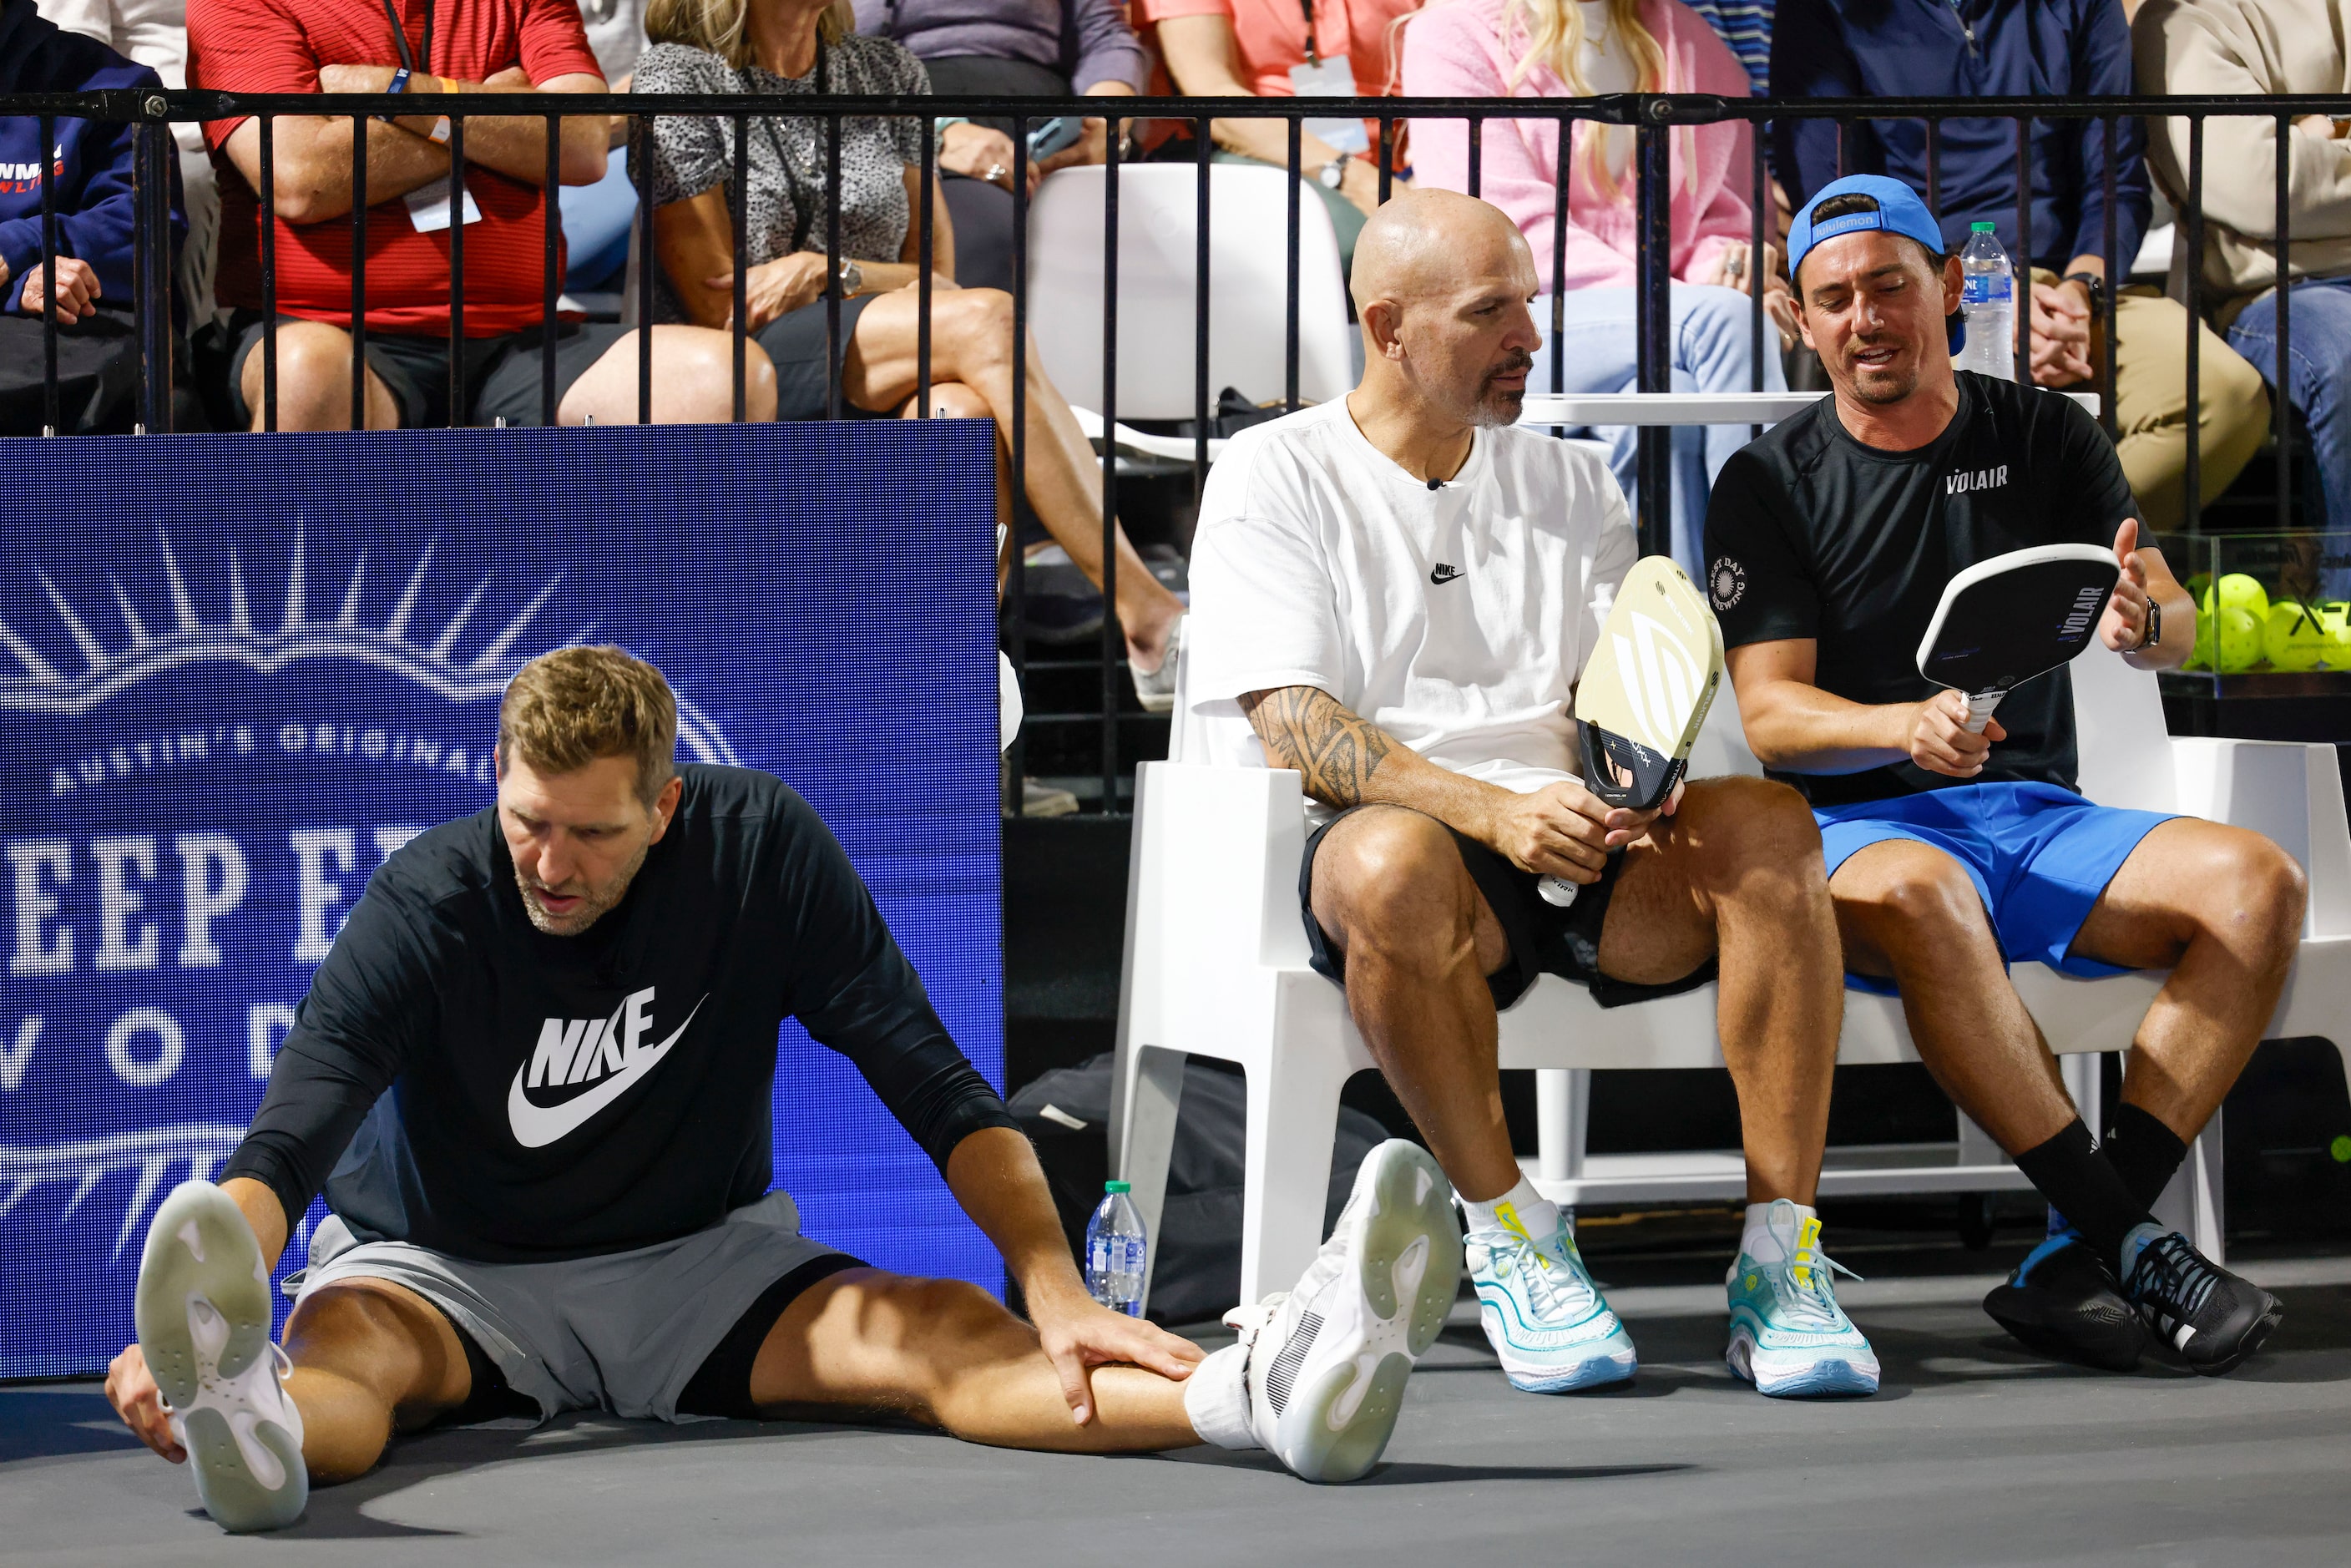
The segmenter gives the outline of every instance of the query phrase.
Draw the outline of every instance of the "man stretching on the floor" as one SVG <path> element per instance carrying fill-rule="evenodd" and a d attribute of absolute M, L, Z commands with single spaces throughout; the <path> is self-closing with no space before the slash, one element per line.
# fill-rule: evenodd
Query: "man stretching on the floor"
<path fill-rule="evenodd" d="M 2148 1211 L 2249 1057 L 2278 1000 L 2303 921 L 2304 883 L 2294 861 L 2260 834 L 2190 819 L 2097 808 L 2078 796 L 2071 682 L 2063 669 L 2011 691 L 1981 735 L 1968 734 L 1965 695 L 1933 689 L 1910 663 L 1947 582 L 1965 568 L 2014 549 L 2065 541 L 2113 547 L 2124 571 L 2098 632 L 2104 646 L 2142 670 L 2177 667 L 2192 648 L 2196 610 L 2155 549 L 2139 547 L 2134 499 L 2112 444 L 2070 399 L 1951 368 L 1947 321 L 1960 301 L 1960 269 L 1923 204 L 1897 180 L 1862 174 L 1826 184 L 1796 221 L 1790 242 L 1803 331 L 1827 367 L 1835 392 L 1731 458 L 1713 493 L 1708 528 L 1708 580 L 1749 741 L 1765 765 L 1805 788 L 1820 820 L 1846 965 L 1865 985 L 1899 987 L 1913 1041 L 1938 1081 L 2052 1202 L 2052 1235 L 1984 1304 L 1994 1319 L 2041 1353 L 2126 1370 L 2152 1326 L 2199 1372 L 2223 1374 L 2253 1352 L 2279 1318 L 2273 1298 L 2211 1264 Z M 2105 1149 L 2078 1118 L 2052 1054 L 2004 973 L 2022 959 L 2079 974 L 2168 967 L 2172 973 L 2137 1031 Z"/>
<path fill-rule="evenodd" d="M 1400 1142 L 1373 1151 L 1338 1228 L 1284 1310 L 1215 1355 L 1091 1301 L 1074 1268 L 1040 1167 L 1002 1103 L 949 1039 L 843 852 L 803 800 L 770 775 L 673 764 L 677 710 L 660 673 L 612 648 L 549 653 L 519 672 L 501 705 L 497 806 L 422 835 L 380 868 L 318 972 L 224 1184 L 185 1183 L 157 1211 L 138 1280 L 139 1339 L 111 1367 L 108 1396 L 135 1434 L 172 1460 L 193 1458 L 204 1504 L 230 1531 L 277 1528 L 299 1516 L 308 1488 L 369 1470 L 390 1439 L 509 1390 L 546 1415 L 600 1405 L 625 1416 L 743 1416 L 788 1408 L 891 1412 L 995 1446 L 1088 1451 L 1266 1446 L 1309 1479 L 1351 1479 L 1378 1458 L 1413 1361 L 1434 1338 L 1452 1301 L 1460 1256 L 1447 1184 L 1425 1153 Z M 787 1014 L 849 1059 L 926 1152 L 1024 1290 L 1033 1328 L 971 1284 L 892 1277 L 801 1236 L 789 1197 L 767 1193 L 776 1031 Z M 268 1270 L 322 1180 L 335 1215 L 319 1228 L 282 1354 L 268 1343 Z"/>
<path fill-rule="evenodd" d="M 1497 1016 L 1547 971 L 1590 987 L 1603 1006 L 1695 987 L 1719 971 L 1719 1036 L 1740 1096 L 1750 1203 L 1730 1291 L 1729 1364 L 1768 1394 L 1875 1392 L 1878 1363 L 1835 1301 L 1813 1212 L 1842 1008 L 1835 932 L 1810 818 L 1794 790 L 1751 778 L 1694 781 L 1664 813 L 1610 810 L 1578 779 L 1572 693 L 1637 546 L 1608 465 L 1573 444 L 1514 426 L 1538 338 L 1527 305 L 1538 284 L 1528 246 L 1499 209 L 1460 194 L 1424 190 L 1392 200 L 1364 227 L 1351 279 L 1367 348 L 1363 383 L 1349 396 L 1238 435 L 1209 477 L 1195 546 L 1188 698 L 1238 759 L 1299 769 L 1314 824 L 1301 871 L 1301 912 L 1316 969 L 1343 984 L 1354 1022 L 1463 1199 L 1483 1325 L 1515 1386 L 1554 1393 L 1630 1378 L 1636 1353 L 1585 1270 L 1562 1214 L 1520 1175 L 1500 1108 Z M 1566 911 L 1538 896 L 1546 873 L 1582 885 Z"/>

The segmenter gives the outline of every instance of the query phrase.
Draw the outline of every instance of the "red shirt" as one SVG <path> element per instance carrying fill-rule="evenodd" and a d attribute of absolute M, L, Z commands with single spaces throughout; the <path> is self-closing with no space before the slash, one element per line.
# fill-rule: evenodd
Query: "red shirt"
<path fill-rule="evenodd" d="M 189 86 L 240 92 L 318 92 L 319 68 L 329 64 L 398 66 L 402 59 L 382 0 L 191 0 L 188 9 Z M 432 60 L 419 63 L 435 74 L 477 82 L 520 64 L 536 85 L 569 74 L 601 75 L 574 0 L 439 0 L 433 20 Z M 469 162 L 465 187 L 483 214 L 465 234 L 466 336 L 498 336 L 538 324 L 542 316 L 546 193 Z M 366 319 L 370 331 L 445 336 L 449 324 L 449 230 L 420 235 L 412 225 L 403 199 L 374 203 L 367 213 Z M 348 215 L 302 226 L 276 219 L 277 308 L 285 314 L 347 326 L 350 318 L 351 228 Z M 229 119 L 204 126 L 220 172 L 223 208 L 217 292 L 225 304 L 258 309 L 262 303 L 257 195 L 220 149 L 244 119 Z M 396 0 L 412 53 L 423 43 L 429 0 Z"/>

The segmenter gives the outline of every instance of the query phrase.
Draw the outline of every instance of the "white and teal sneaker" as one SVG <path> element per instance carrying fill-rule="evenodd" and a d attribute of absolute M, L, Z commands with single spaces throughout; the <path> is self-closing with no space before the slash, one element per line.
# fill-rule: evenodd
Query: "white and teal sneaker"
<path fill-rule="evenodd" d="M 1631 1378 L 1637 1370 L 1637 1355 L 1627 1334 L 1586 1270 L 1566 1223 L 1540 1242 L 1530 1236 L 1509 1204 L 1498 1206 L 1501 1227 L 1473 1231 L 1467 1239 L 1465 1254 L 1479 1299 L 1480 1322 L 1513 1387 L 1532 1393 L 1562 1393 L 1609 1385 Z"/>
<path fill-rule="evenodd" d="M 1779 1257 L 1761 1261 L 1743 1247 L 1727 1279 L 1731 1329 L 1726 1360 L 1732 1370 L 1765 1395 L 1777 1397 L 1876 1394 L 1881 1368 L 1867 1341 L 1847 1317 L 1834 1297 L 1832 1271 L 1859 1279 L 1820 1250 L 1818 1218 L 1798 1215 L 1795 1205 L 1783 1199 L 1772 1205 L 1766 1220 Z"/>
<path fill-rule="evenodd" d="M 288 1366 L 282 1350 L 271 1341 L 272 1299 L 268 1275 L 252 1230 L 234 1201 L 210 1181 L 188 1181 L 174 1190 L 158 1208 L 146 1239 L 134 1299 L 138 1340 L 166 1405 L 172 1434 L 187 1452 L 202 1502 L 214 1520 L 232 1534 L 270 1530 L 294 1523 L 306 1507 L 308 1491 L 301 1414 L 282 1385 Z"/>

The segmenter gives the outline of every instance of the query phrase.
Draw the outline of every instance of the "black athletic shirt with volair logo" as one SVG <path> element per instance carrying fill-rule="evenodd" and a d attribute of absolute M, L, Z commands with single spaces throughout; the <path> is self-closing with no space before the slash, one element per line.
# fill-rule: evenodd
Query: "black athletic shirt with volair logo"
<path fill-rule="evenodd" d="M 1017 1123 L 950 1038 L 842 849 L 806 801 L 774 777 L 747 769 L 689 766 L 678 810 L 620 904 L 576 938 L 547 936 L 529 925 L 494 809 L 418 837 L 378 869 L 319 968 L 280 1050 L 249 1135 L 221 1174 L 262 1179 L 298 1217 L 323 1183 L 329 1205 L 362 1239 L 400 1239 L 481 1261 L 538 1261 L 625 1250 L 697 1231 L 766 1192 L 771 1181 L 771 1096 L 780 1021 L 795 1016 L 815 1040 L 848 1057 L 894 1115 L 940 1166 L 967 1134 Z"/>
<path fill-rule="evenodd" d="M 1917 672 L 1916 655 L 1945 586 L 1961 570 L 2004 552 L 2038 545 L 2079 542 L 2111 547 L 2117 527 L 2138 509 L 2114 448 L 2093 418 L 2068 397 L 1962 371 L 1956 415 L 1938 439 L 1914 452 L 1881 452 L 1847 434 L 1829 397 L 1777 425 L 1728 460 L 1712 489 L 1706 527 L 1707 587 L 1728 647 L 1789 639 L 1816 639 L 1818 687 L 1860 704 L 1916 702 L 1938 689 Z M 1978 781 L 2036 781 L 2074 789 L 2077 770 L 2070 675 L 2061 668 L 2011 690 L 1996 712 L 2009 737 L 1996 744 Z M 1889 798 L 1964 782 L 1904 762 L 1846 775 L 1779 775 L 1823 807 Z"/>

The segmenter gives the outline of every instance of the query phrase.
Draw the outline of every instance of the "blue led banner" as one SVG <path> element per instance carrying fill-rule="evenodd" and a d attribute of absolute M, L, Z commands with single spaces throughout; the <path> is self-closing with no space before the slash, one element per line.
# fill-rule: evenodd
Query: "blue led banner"
<path fill-rule="evenodd" d="M 172 1185 L 216 1171 L 237 1144 L 295 1005 L 372 869 L 418 831 L 491 803 L 496 705 L 507 677 L 529 656 L 576 641 L 617 643 L 662 667 L 681 701 L 680 759 L 760 767 L 797 787 L 841 839 L 957 1040 L 1000 1087 L 1002 1053 L 993 431 L 982 422 L 871 422 L 754 427 L 116 438 L 0 442 L 0 1377 L 98 1370 L 131 1335 L 131 1288 L 147 1219 Z M 846 1062 L 786 1025 L 775 1085 L 775 1178 L 798 1197 L 808 1232 L 883 1267 L 1000 1283 L 1000 1266 L 922 1155 Z"/>

